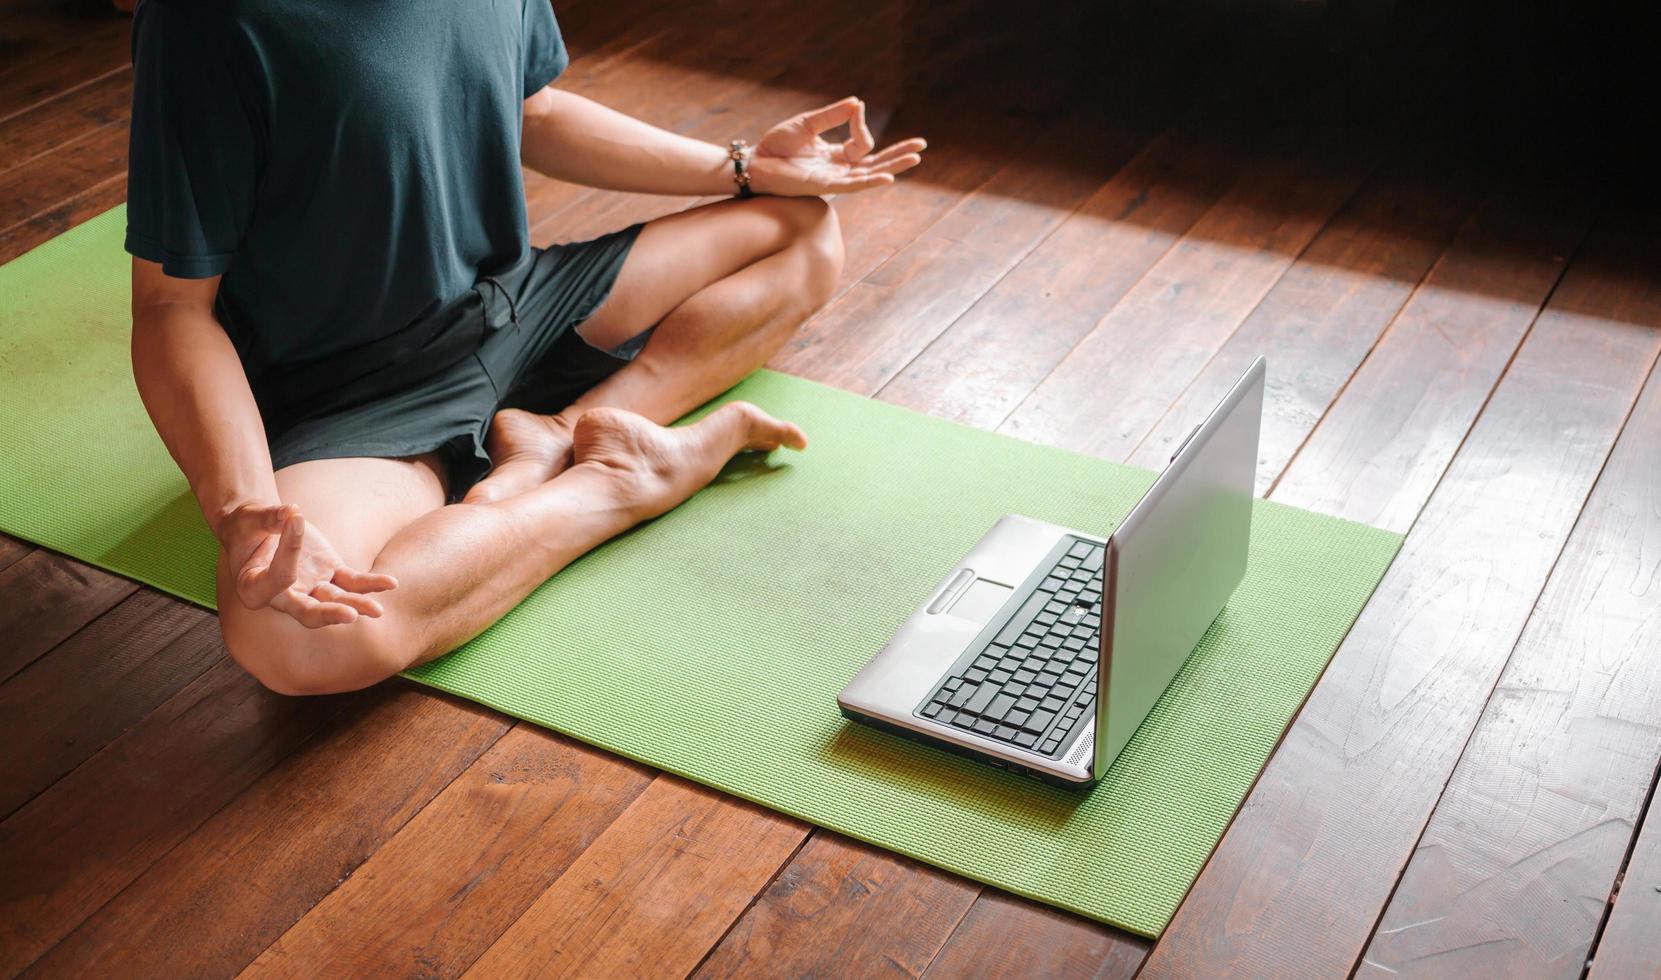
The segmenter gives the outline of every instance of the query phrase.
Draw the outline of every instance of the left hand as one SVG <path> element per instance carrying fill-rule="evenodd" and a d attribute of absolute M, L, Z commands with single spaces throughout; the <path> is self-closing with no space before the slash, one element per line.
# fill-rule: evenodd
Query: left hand
<path fill-rule="evenodd" d="M 759 194 L 801 196 L 856 192 L 894 183 L 895 176 L 919 164 L 926 142 L 919 138 L 907 139 L 873 153 L 874 141 L 866 122 L 864 102 L 853 96 L 787 120 L 770 129 L 755 147 L 749 165 L 752 190 Z M 847 123 L 851 134 L 845 142 L 835 143 L 824 140 L 819 134 Z"/>

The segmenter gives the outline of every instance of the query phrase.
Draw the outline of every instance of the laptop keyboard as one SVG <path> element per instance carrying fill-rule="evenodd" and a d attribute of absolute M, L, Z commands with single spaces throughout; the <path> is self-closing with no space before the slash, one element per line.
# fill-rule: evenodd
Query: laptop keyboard
<path fill-rule="evenodd" d="M 959 671 L 947 677 L 918 711 L 921 716 L 1046 755 L 1055 753 L 1095 704 L 1102 592 L 1103 544 L 1078 540 L 1056 562 L 1018 610 L 976 656 L 958 661 Z"/>

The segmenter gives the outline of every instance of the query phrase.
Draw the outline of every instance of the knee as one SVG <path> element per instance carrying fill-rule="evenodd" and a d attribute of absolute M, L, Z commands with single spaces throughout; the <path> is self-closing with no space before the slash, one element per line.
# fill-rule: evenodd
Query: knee
<path fill-rule="evenodd" d="M 830 300 L 840 279 L 844 260 L 844 245 L 836 210 L 825 200 L 816 196 L 779 199 L 785 208 L 790 237 L 790 248 L 799 256 L 802 281 L 796 284 L 799 294 L 808 299 L 815 310 Z"/>
<path fill-rule="evenodd" d="M 364 688 L 391 676 L 408 664 L 384 623 L 363 618 L 352 624 L 309 629 L 273 610 L 262 610 L 255 613 L 221 615 L 221 632 L 228 654 L 266 688 L 281 695 L 300 696 L 331 694 Z"/>

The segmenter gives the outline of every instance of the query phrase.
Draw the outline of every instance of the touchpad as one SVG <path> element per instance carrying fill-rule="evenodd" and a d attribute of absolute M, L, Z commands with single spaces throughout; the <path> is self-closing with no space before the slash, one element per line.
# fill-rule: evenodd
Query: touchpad
<path fill-rule="evenodd" d="M 977 578 L 959 597 L 948 610 L 951 615 L 982 624 L 990 620 L 1013 591 L 1011 587 Z"/>

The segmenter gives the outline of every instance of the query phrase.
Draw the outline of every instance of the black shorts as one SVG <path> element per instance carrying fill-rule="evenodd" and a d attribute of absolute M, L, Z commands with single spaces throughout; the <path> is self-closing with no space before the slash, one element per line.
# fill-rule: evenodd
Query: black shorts
<path fill-rule="evenodd" d="M 437 452 L 447 467 L 450 500 L 457 501 L 491 469 L 483 444 L 494 413 L 503 407 L 515 407 L 546 414 L 556 412 L 628 363 L 646 343 L 650 329 L 611 351 L 594 348 L 574 329 L 604 303 L 641 228 L 637 225 L 590 241 L 532 250 L 517 266 L 482 278 L 464 297 L 442 307 L 382 344 L 250 380 L 264 420 L 275 469 L 310 460 L 349 457 L 407 457 Z"/>

